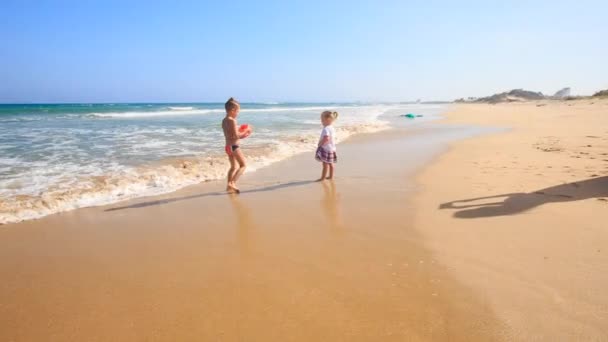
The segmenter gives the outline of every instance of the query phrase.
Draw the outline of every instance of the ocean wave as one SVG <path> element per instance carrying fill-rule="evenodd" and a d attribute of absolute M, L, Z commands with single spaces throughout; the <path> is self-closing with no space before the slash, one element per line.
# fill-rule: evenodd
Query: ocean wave
<path fill-rule="evenodd" d="M 87 117 L 92 118 L 143 118 L 158 117 L 171 116 L 194 115 L 203 115 L 208 114 L 221 113 L 225 111 L 222 109 L 184 109 L 180 110 L 155 111 L 141 112 L 134 111 L 124 112 L 117 112 L 97 113 L 93 113 L 87 114 Z"/>
<path fill-rule="evenodd" d="M 268 112 L 282 112 L 305 111 L 320 111 L 337 108 L 339 107 L 331 106 L 324 107 L 318 106 L 316 107 L 279 107 L 263 108 L 259 108 L 249 109 L 245 108 L 241 109 L 242 114 L 243 113 Z"/>
<path fill-rule="evenodd" d="M 22 117 L 13 117 L 1 118 L 0 116 L 0 122 L 5 123 L 11 123 L 30 122 L 48 120 L 48 119 L 41 116 L 24 116 Z"/>
<path fill-rule="evenodd" d="M 176 111 L 193 110 L 194 108 L 195 107 L 187 106 L 178 106 L 174 107 L 167 107 L 171 110 Z"/>
<path fill-rule="evenodd" d="M 144 118 L 170 116 L 220 114 L 226 111 L 223 109 L 197 109 L 193 107 L 167 107 L 171 110 L 157 111 L 149 111 L 143 112 L 139 111 L 114 112 L 100 113 L 96 112 L 85 115 L 90 118 Z M 241 109 L 241 113 L 258 113 L 283 112 L 320 111 L 341 108 L 339 107 L 331 106 L 323 107 L 319 106 L 317 107 L 282 107 L 260 108 L 255 108 L 249 109 L 245 108 Z"/>

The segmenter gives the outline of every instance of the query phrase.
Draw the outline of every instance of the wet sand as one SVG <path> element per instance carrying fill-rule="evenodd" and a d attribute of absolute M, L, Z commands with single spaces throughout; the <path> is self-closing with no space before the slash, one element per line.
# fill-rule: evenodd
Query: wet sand
<path fill-rule="evenodd" d="M 425 244 L 458 281 L 486 300 L 495 316 L 507 326 L 513 339 L 524 341 L 608 341 L 608 173 L 608 101 L 586 101 L 546 102 L 521 104 L 479 105 L 462 105 L 449 112 L 445 124 L 470 124 L 509 127 L 504 133 L 480 136 L 456 142 L 418 176 L 420 187 L 415 201 L 416 216 L 414 225 L 424 238 Z"/>
<path fill-rule="evenodd" d="M 479 293 L 452 271 L 453 263 L 442 263 L 427 246 L 425 230 L 422 235 L 415 226 L 414 174 L 452 141 L 480 132 L 466 127 L 430 125 L 411 130 L 397 130 L 355 138 L 339 146 L 340 161 L 335 182 L 313 183 L 321 170 L 310 154 L 298 156 L 244 177 L 239 197 L 223 194 L 223 183 L 211 182 L 160 197 L 146 198 L 106 207 L 83 209 L 0 228 L 0 341 L 66 340 L 159 341 L 175 340 L 268 341 L 425 341 L 429 340 L 482 341 L 509 339 L 510 331 L 495 313 L 486 292 Z"/>

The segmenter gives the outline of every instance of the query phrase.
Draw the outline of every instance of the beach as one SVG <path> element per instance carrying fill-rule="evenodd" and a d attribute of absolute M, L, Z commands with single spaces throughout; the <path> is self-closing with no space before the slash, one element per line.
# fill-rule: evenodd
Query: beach
<path fill-rule="evenodd" d="M 573 341 L 599 341 L 608 339 L 608 276 L 605 271 L 608 266 L 607 240 L 608 234 L 608 101 L 586 100 L 582 101 L 544 101 L 521 104 L 479 105 L 463 105 L 448 113 L 445 124 L 470 124 L 509 127 L 506 132 L 459 141 L 420 174 L 415 225 L 424 237 L 428 247 L 456 278 L 484 299 L 500 321 L 509 326 L 514 340 Z"/>
<path fill-rule="evenodd" d="M 243 176 L 240 196 L 224 194 L 224 182 L 212 180 L 165 194 L 70 211 L 0 227 L 0 340 L 15 341 L 43 340 L 260 341 L 384 341 L 605 340 L 608 335 L 607 251 L 608 193 L 608 101 L 543 101 L 527 103 L 491 105 L 477 104 L 450 106 L 443 121 L 418 125 L 396 124 L 392 129 L 357 135 L 338 146 L 339 161 L 334 182 L 315 183 L 321 168 L 307 151 Z"/>

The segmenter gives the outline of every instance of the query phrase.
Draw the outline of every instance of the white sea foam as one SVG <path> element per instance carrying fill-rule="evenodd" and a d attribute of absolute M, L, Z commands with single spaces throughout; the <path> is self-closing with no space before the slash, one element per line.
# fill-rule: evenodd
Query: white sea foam
<path fill-rule="evenodd" d="M 188 106 L 178 106 L 174 107 L 167 107 L 171 110 L 178 111 L 190 110 L 193 110 L 194 107 Z"/>
<path fill-rule="evenodd" d="M 94 113 L 86 115 L 91 118 L 145 118 L 169 116 L 196 115 L 221 114 L 226 111 L 223 109 L 196 109 L 193 107 L 168 107 L 171 109 L 164 111 L 152 111 L 140 112 L 136 111 L 120 112 Z M 282 107 L 266 108 L 242 109 L 240 113 L 292 112 L 299 111 L 319 111 L 336 108 L 336 106 L 322 107 Z"/>
<path fill-rule="evenodd" d="M 88 114 L 88 117 L 93 118 L 145 118 L 156 117 L 171 116 L 194 115 L 201 115 L 217 113 L 221 113 L 225 110 L 215 109 L 186 109 L 182 110 L 155 111 L 141 112 L 134 111 L 124 112 L 118 112 L 96 113 L 92 113 Z"/>

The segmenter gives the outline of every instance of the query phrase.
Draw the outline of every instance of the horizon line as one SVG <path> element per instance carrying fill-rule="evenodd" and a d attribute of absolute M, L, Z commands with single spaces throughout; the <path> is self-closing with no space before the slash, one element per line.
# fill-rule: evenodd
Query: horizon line
<path fill-rule="evenodd" d="M 422 104 L 441 103 L 451 103 L 455 100 L 431 100 L 427 101 L 288 101 L 284 102 L 274 101 L 246 102 L 248 101 L 240 102 L 242 104 L 258 104 L 273 105 L 296 104 L 355 104 L 359 103 L 364 104 L 414 104 L 418 103 Z M 110 104 L 119 105 L 142 104 L 156 104 L 160 105 L 165 104 L 214 104 L 223 105 L 225 102 L 195 102 L 191 101 L 183 102 L 159 102 L 155 101 L 145 102 L 140 101 L 132 102 L 4 102 L 0 101 L 0 105 L 97 105 Z"/>

